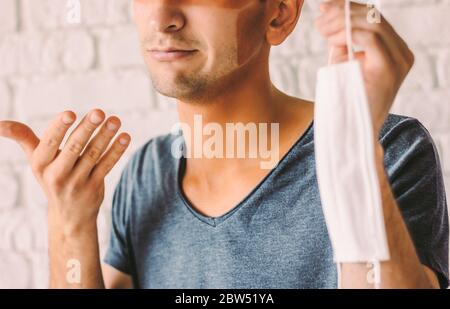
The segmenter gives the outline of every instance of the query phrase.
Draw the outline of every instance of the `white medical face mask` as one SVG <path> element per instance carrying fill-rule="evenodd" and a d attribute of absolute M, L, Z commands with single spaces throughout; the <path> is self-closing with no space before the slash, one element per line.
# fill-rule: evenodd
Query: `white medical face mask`
<path fill-rule="evenodd" d="M 380 278 L 379 261 L 389 260 L 389 252 L 385 229 L 381 197 L 375 161 L 374 135 L 371 117 L 360 64 L 357 60 L 353 60 L 353 49 L 351 37 L 349 13 L 351 4 L 346 0 L 347 30 L 347 45 L 349 49 L 349 62 L 342 63 L 321 68 L 318 73 L 316 93 L 315 112 L 315 152 L 317 177 L 323 210 L 334 253 L 334 259 L 338 264 L 344 262 L 354 263 L 361 262 L 373 262 L 375 267 L 375 284 L 379 284 Z"/>

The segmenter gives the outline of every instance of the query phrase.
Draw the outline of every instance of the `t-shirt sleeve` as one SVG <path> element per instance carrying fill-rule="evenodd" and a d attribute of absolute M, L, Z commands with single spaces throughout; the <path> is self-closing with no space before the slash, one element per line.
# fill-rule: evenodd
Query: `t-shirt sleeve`
<path fill-rule="evenodd" d="M 448 267 L 449 259 L 449 231 L 448 214 L 445 190 L 439 156 L 432 138 L 427 130 L 416 118 L 405 117 L 387 130 L 381 140 L 385 151 L 385 167 L 391 183 L 391 187 L 416 249 L 417 254 L 422 263 L 432 269 L 437 275 L 441 288 L 447 288 L 449 284 L 449 271 Z"/>
<path fill-rule="evenodd" d="M 132 272 L 130 263 L 131 253 L 131 246 L 128 220 L 129 216 L 129 192 L 128 188 L 131 180 L 130 175 L 129 168 L 126 168 L 122 173 L 119 182 L 116 187 L 113 196 L 111 215 L 111 227 L 110 232 L 109 245 L 105 255 L 103 261 L 120 271 L 130 275 Z"/>

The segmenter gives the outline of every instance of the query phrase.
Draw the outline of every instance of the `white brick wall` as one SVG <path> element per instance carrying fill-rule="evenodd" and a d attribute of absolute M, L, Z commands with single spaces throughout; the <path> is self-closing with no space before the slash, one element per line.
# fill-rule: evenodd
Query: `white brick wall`
<path fill-rule="evenodd" d="M 0 119 L 11 118 L 29 122 L 40 134 L 54 114 L 65 109 L 72 109 L 82 114 L 95 106 L 120 116 L 125 127 L 134 137 L 133 147 L 127 156 L 151 137 L 168 131 L 177 118 L 172 100 L 156 94 L 153 90 L 138 50 L 137 36 L 130 19 L 129 0 L 82 0 L 82 24 L 70 25 L 65 22 L 65 0 L 2 0 L 0 4 Z M 447 184 L 447 192 L 450 192 L 450 39 L 448 33 L 450 26 L 450 0 L 389 0 L 382 6 L 385 14 L 416 52 L 417 63 L 398 97 L 393 112 L 414 116 L 421 120 L 431 132 L 438 146 Z M 25 159 L 19 147 L 8 141 L 0 140 L 0 287 L 46 288 L 48 272 L 45 199 L 26 164 Z M 314 97 L 315 76 L 318 68 L 326 62 L 326 44 L 313 27 L 317 0 L 306 0 L 306 7 L 296 30 L 287 42 L 273 50 L 271 66 L 272 76 L 278 86 L 291 94 L 310 99 Z M 99 220 L 101 245 L 105 248 L 113 187 L 127 158 L 124 158 L 107 181 L 106 199 Z"/>

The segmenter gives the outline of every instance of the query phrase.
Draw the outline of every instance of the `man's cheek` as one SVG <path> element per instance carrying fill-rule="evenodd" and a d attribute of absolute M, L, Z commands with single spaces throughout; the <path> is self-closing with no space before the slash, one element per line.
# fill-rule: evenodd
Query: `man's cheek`
<path fill-rule="evenodd" d="M 264 36 L 265 8 L 260 6 L 255 6 L 255 3 L 251 1 L 244 2 L 239 0 L 236 0 L 233 7 L 229 1 L 229 8 L 213 9 L 218 17 L 215 22 L 215 25 L 222 25 L 218 28 L 223 32 L 219 35 L 222 40 L 222 46 L 227 46 L 228 58 L 232 52 L 233 62 L 236 66 L 240 66 L 248 62 L 249 59 L 254 56 L 263 42 Z M 217 20 L 221 21 L 219 24 Z"/>
<path fill-rule="evenodd" d="M 135 0 L 132 5 L 133 16 L 135 23 L 139 26 L 144 24 L 150 13 L 150 8 L 148 4 L 147 4 L 143 1 L 139 1 Z"/>
<path fill-rule="evenodd" d="M 207 6 L 193 6 L 184 8 L 193 24 L 198 37 L 206 44 L 210 65 L 217 65 L 219 61 L 226 61 L 228 65 L 235 67 L 240 66 L 248 61 L 259 50 L 264 38 L 264 24 L 265 12 L 264 8 L 251 8 L 251 2 L 250 5 L 231 7 Z M 225 57 L 228 59 L 221 59 Z"/>
<path fill-rule="evenodd" d="M 264 10 L 257 11 L 253 10 L 242 10 L 237 18 L 236 26 L 237 48 L 238 53 L 237 58 L 238 65 L 241 65 L 247 62 L 250 58 L 256 54 L 264 39 L 264 16 L 265 18 Z"/>
<path fill-rule="evenodd" d="M 207 55 L 208 61 L 205 69 L 209 71 L 215 68 L 215 66 L 220 66 L 221 62 L 225 61 L 228 66 L 236 67 L 238 62 L 237 49 L 237 24 L 239 13 L 237 9 L 222 8 L 211 6 L 193 6 L 184 8 L 191 23 L 192 29 L 199 41 L 203 43 L 204 50 Z M 225 56 L 227 59 L 223 59 Z"/>

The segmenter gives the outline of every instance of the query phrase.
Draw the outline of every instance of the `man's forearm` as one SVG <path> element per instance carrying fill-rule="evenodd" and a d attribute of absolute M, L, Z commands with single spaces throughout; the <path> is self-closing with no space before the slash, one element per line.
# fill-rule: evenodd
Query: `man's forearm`
<path fill-rule="evenodd" d="M 50 288 L 105 288 L 102 275 L 96 224 L 87 225 L 78 230 L 73 230 L 53 224 L 49 222 L 49 247 L 50 269 Z"/>
<path fill-rule="evenodd" d="M 381 262 L 381 288 L 431 288 L 433 287 L 425 272 L 425 270 L 418 257 L 413 243 L 394 196 L 392 192 L 388 177 L 385 172 L 384 163 L 383 164 L 384 152 L 382 146 L 377 142 L 376 147 L 377 170 L 380 184 L 380 191 L 382 196 L 383 208 L 387 238 L 390 252 L 391 259 L 385 262 Z M 372 288 L 375 286 L 367 281 L 367 274 L 371 270 L 366 264 L 358 263 L 344 263 L 342 266 L 342 288 Z"/>

